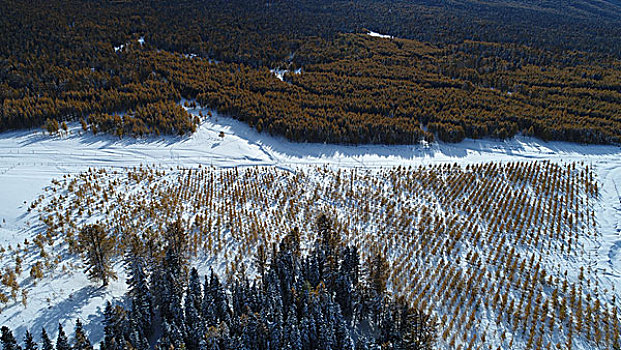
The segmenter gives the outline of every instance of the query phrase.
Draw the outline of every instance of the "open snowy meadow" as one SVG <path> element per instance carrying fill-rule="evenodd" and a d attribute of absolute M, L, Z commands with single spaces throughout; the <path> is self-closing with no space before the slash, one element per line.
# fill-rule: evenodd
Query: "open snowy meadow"
<path fill-rule="evenodd" d="M 118 278 L 105 288 L 86 279 L 80 257 L 71 253 L 71 239 L 83 224 L 99 220 L 115 234 L 121 246 L 125 232 L 158 232 L 169 219 L 182 216 L 192 237 L 193 263 L 203 275 L 212 268 L 225 278 L 253 272 L 252 257 L 259 245 L 277 241 L 296 225 L 310 242 L 313 218 L 324 211 L 336 219 L 347 241 L 361 248 L 363 256 L 381 250 L 393 266 L 389 289 L 406 296 L 411 303 L 432 313 L 439 325 L 438 344 L 440 348 L 527 349 L 539 344 L 553 348 L 606 348 L 607 342 L 619 336 L 621 273 L 621 147 L 615 146 L 580 145 L 521 137 L 506 141 L 468 140 L 458 144 L 439 143 L 411 146 L 300 144 L 261 134 L 242 123 L 213 113 L 192 136 L 138 139 L 87 134 L 75 123 L 66 134 L 50 136 L 39 130 L 0 133 L 0 266 L 4 275 L 0 291 L 8 299 L 0 305 L 0 324 L 10 326 L 20 340 L 27 329 L 46 328 L 53 337 L 58 319 L 71 329 L 76 318 L 82 319 L 93 343 L 101 340 L 104 331 L 89 324 L 102 319 L 105 300 L 122 303 L 126 285 L 122 258 L 114 260 Z M 44 275 L 33 277 L 32 267 L 38 264 Z"/>

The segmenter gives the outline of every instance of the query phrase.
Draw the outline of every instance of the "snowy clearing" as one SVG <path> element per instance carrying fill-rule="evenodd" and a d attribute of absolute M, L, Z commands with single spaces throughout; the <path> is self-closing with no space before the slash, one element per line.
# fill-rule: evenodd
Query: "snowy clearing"
<path fill-rule="evenodd" d="M 393 39 L 394 37 L 390 35 L 381 34 L 373 31 L 370 31 L 366 34 L 373 37 L 375 37 L 389 39 Z"/>
<path fill-rule="evenodd" d="M 410 146 L 386 146 L 378 145 L 356 146 L 292 143 L 280 138 L 258 133 L 241 122 L 215 114 L 202 123 L 195 134 L 188 137 L 175 137 L 140 139 L 120 139 L 106 135 L 83 134 L 78 124 L 70 125 L 70 135 L 48 136 L 39 131 L 19 131 L 0 134 L 0 193 L 2 200 L 0 207 L 0 244 L 16 246 L 41 228 L 37 226 L 37 216 L 26 209 L 43 193 L 53 179 L 60 179 L 66 174 L 76 175 L 92 168 L 122 169 L 148 165 L 165 169 L 174 167 L 195 168 L 200 165 L 219 168 L 265 166 L 291 171 L 325 165 L 334 169 L 378 169 L 383 167 L 428 165 L 445 163 L 462 165 L 495 162 L 503 163 L 536 160 L 547 160 L 558 163 L 581 162 L 593 168 L 600 185 L 600 199 L 594 206 L 597 225 L 597 239 L 582 241 L 588 260 L 588 267 L 596 271 L 598 282 L 611 293 L 605 299 L 615 295 L 619 301 L 618 287 L 621 283 L 621 200 L 616 186 L 621 185 L 621 148 L 616 146 L 590 146 L 556 142 L 548 142 L 522 137 L 508 141 L 478 140 L 467 140 L 459 144 L 437 144 Z M 121 297 L 125 289 L 123 275 L 104 291 L 89 282 L 81 271 L 68 275 L 60 273 L 56 277 L 43 279 L 35 286 L 31 284 L 27 308 L 18 303 L 10 304 L 0 315 L 0 323 L 11 326 L 20 338 L 27 327 L 46 327 L 51 334 L 55 333 L 54 325 L 57 319 L 65 319 L 69 330 L 77 314 L 86 324 L 101 317 L 104 300 Z M 89 329 L 91 340 L 96 341 L 101 338 L 101 330 Z M 193 113 L 198 113 L 199 109 L 189 109 Z"/>
<path fill-rule="evenodd" d="M 286 73 L 301 74 L 302 70 L 303 69 L 299 68 L 293 71 L 292 71 L 285 69 L 272 69 L 270 70 L 279 80 L 284 81 L 284 76 Z"/>

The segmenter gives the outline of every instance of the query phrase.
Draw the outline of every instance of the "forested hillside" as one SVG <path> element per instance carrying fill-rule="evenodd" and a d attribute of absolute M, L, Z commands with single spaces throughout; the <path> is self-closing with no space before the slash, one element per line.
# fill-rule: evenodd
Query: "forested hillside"
<path fill-rule="evenodd" d="M 85 129 L 134 136 L 191 133 L 199 121 L 171 105 L 187 98 L 249 123 L 258 130 L 285 136 L 291 140 L 316 142 L 408 144 L 437 139 L 456 143 L 466 137 L 508 138 L 520 133 L 546 139 L 591 143 L 617 143 L 621 142 L 621 8 L 617 2 L 563 1 L 426 2 L 422 1 L 181 1 L 21 1 L 7 0 L 0 2 L 0 65 L 0 130 L 46 126 L 53 133 L 64 120 L 82 120 Z M 365 35 L 372 29 L 395 37 L 379 38 Z"/>

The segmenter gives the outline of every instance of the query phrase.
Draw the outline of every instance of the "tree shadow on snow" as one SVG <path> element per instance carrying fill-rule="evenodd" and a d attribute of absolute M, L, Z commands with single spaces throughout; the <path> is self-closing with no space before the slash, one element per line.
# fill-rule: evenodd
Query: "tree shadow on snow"
<path fill-rule="evenodd" d="M 103 330 L 101 325 L 103 320 L 103 311 L 104 305 L 97 307 L 97 312 L 89 315 L 88 320 L 81 318 L 81 309 L 91 302 L 93 298 L 101 298 L 102 302 L 105 295 L 105 289 L 90 285 L 73 292 L 70 297 L 63 299 L 59 302 L 44 309 L 41 309 L 33 320 L 27 324 L 23 324 L 13 330 L 17 339 L 23 339 L 26 330 L 30 330 L 35 339 L 39 339 L 43 327 L 54 341 L 57 334 L 58 328 L 58 323 L 62 323 L 66 334 L 71 339 L 76 318 L 80 318 L 91 339 L 101 339 L 103 336 Z M 14 315 L 8 318 L 7 321 L 21 313 L 18 310 Z"/>
<path fill-rule="evenodd" d="M 221 115 L 214 111 L 206 108 L 193 108 L 188 110 L 193 115 L 203 114 L 203 121 L 194 134 L 183 136 L 150 136 L 141 138 L 125 137 L 121 139 L 113 135 L 84 133 L 77 122 L 70 123 L 71 134 L 63 136 L 50 136 L 41 132 L 25 131 L 15 131 L 0 133 L 0 141 L 4 139 L 19 138 L 19 146 L 25 146 L 40 143 L 44 145 L 46 141 L 57 139 L 73 140 L 86 148 L 104 150 L 108 148 L 126 149 L 137 152 L 141 151 L 140 145 L 154 146 L 163 150 L 170 149 L 180 145 L 197 152 L 205 151 L 205 158 L 209 158 L 210 151 L 231 142 L 255 146 L 270 159 L 290 159 L 314 158 L 320 161 L 326 157 L 336 161 L 340 158 L 375 158 L 374 163 L 380 165 L 383 158 L 401 159 L 405 160 L 433 158 L 449 162 L 451 157 L 457 160 L 471 155 L 514 156 L 537 159 L 553 155 L 557 158 L 567 155 L 594 156 L 621 154 L 621 146 L 587 145 L 555 141 L 549 142 L 530 137 L 518 136 L 508 140 L 484 139 L 475 140 L 467 139 L 459 143 L 451 143 L 435 142 L 430 144 L 412 145 L 355 145 L 290 142 L 283 137 L 270 135 L 266 132 L 260 133 L 246 124 L 231 117 Z M 221 131 L 226 135 L 224 139 L 217 136 Z M 244 154 L 231 154 L 231 156 L 244 156 Z M 211 111 L 212 117 L 206 117 Z M 148 146 L 144 151 L 149 151 Z"/>
<path fill-rule="evenodd" d="M 322 158 L 374 156 L 387 158 L 394 157 L 409 159 L 442 156 L 446 158 L 463 158 L 473 153 L 521 156 L 528 159 L 531 155 L 534 158 L 553 154 L 584 155 L 591 156 L 621 154 L 621 147 L 612 145 L 588 145 L 557 141 L 546 141 L 530 137 L 518 136 L 507 140 L 489 139 L 467 139 L 459 143 L 452 143 L 436 142 L 429 144 L 407 145 L 388 145 L 376 144 L 354 145 L 314 143 L 298 143 L 289 141 L 283 137 L 270 135 L 266 132 L 260 133 L 246 124 L 233 118 L 220 115 L 212 111 L 213 117 L 206 120 L 210 128 L 220 128 L 228 134 L 235 135 L 270 152 L 274 152 L 287 157 L 302 158 L 307 157 Z"/>

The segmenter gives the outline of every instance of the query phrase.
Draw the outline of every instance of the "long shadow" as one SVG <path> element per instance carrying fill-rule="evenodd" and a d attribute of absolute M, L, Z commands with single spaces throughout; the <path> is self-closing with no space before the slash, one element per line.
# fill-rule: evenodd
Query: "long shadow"
<path fill-rule="evenodd" d="M 299 143 L 291 142 L 282 137 L 259 133 L 248 125 L 233 118 L 220 115 L 211 110 L 213 116 L 207 122 L 221 127 L 253 144 L 256 144 L 286 156 L 300 158 L 309 156 L 317 158 L 340 156 L 338 155 L 353 157 L 368 155 L 373 155 L 383 157 L 400 157 L 407 158 L 430 157 L 438 155 L 454 158 L 462 158 L 473 152 L 478 153 L 489 153 L 513 155 L 524 155 L 525 151 L 533 152 L 538 149 L 540 155 L 555 154 L 608 155 L 621 153 L 621 147 L 610 145 L 587 145 L 556 141 L 545 141 L 531 137 L 517 136 L 508 140 L 484 139 L 475 140 L 467 139 L 459 143 L 450 143 L 438 142 L 426 145 L 348 145 L 313 143 Z"/>
<path fill-rule="evenodd" d="M 179 142 L 189 137 L 187 136 L 173 136 L 153 137 L 151 136 L 142 138 L 128 137 L 119 138 L 113 135 L 102 133 L 95 135 L 89 132 L 78 131 L 75 123 L 69 123 L 72 133 L 68 135 L 56 136 L 51 136 L 41 133 L 30 133 L 26 135 L 22 134 L 13 135 L 13 137 L 18 136 L 25 137 L 25 140 L 21 141 L 20 145 L 25 146 L 35 144 L 39 142 L 48 140 L 51 138 L 60 138 L 68 140 L 75 140 L 82 144 L 87 146 L 98 145 L 101 150 L 112 145 L 117 146 L 128 146 L 142 144 L 146 144 L 168 146 Z M 6 137 L 10 138 L 11 136 Z"/>
<path fill-rule="evenodd" d="M 94 297 L 102 297 L 106 294 L 104 289 L 89 285 L 75 292 L 68 298 L 64 299 L 58 303 L 43 310 L 32 320 L 27 324 L 23 324 L 13 330 L 16 338 L 21 340 L 25 334 L 26 330 L 30 330 L 37 340 L 43 327 L 48 333 L 51 337 L 57 333 L 58 323 L 68 320 L 75 322 L 75 318 L 79 317 L 81 309 L 87 305 Z M 101 323 L 103 319 L 103 306 L 98 308 L 96 313 L 89 316 L 88 322 L 85 322 L 85 329 L 90 333 L 89 338 L 94 339 L 98 339 L 102 336 Z M 65 333 L 70 337 L 73 333 L 73 328 L 65 329 Z M 21 312 L 18 311 L 6 320 L 9 321 Z"/>
<path fill-rule="evenodd" d="M 195 116 L 202 112 L 205 117 L 209 111 L 213 117 L 205 118 L 195 135 L 150 137 L 139 138 L 127 137 L 120 139 L 112 135 L 102 134 L 95 135 L 82 133 L 77 123 L 70 124 L 73 133 L 62 138 L 76 141 L 86 147 L 95 146 L 99 149 L 114 148 L 130 148 L 136 145 L 148 145 L 165 148 L 170 148 L 176 145 L 193 144 L 200 151 L 201 140 L 197 138 L 196 134 L 212 131 L 223 131 L 227 134 L 235 135 L 251 145 L 257 146 L 267 154 L 276 153 L 280 156 L 292 158 L 324 158 L 374 156 L 379 157 L 395 157 L 409 159 L 430 157 L 463 158 L 473 153 L 503 155 L 518 155 L 525 158 L 557 154 L 569 154 L 591 156 L 621 154 L 621 146 L 585 145 L 559 141 L 548 142 L 538 139 L 520 136 L 505 141 L 490 139 L 472 140 L 468 139 L 456 144 L 439 142 L 426 145 L 348 145 L 313 143 L 299 143 L 291 142 L 280 136 L 273 136 L 266 133 L 260 133 L 246 124 L 231 117 L 221 115 L 212 110 L 198 107 L 187 110 Z M 0 134 L 0 140 L 17 137 L 21 138 L 20 145 L 25 146 L 49 140 L 50 136 L 30 131 L 12 131 Z M 205 151 L 209 151 L 209 146 L 215 147 L 211 144 L 205 144 Z"/>

